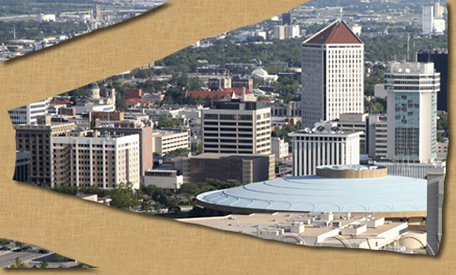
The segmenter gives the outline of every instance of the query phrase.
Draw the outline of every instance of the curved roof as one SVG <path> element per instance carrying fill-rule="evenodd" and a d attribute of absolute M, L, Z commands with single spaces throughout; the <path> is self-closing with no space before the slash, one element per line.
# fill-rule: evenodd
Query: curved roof
<path fill-rule="evenodd" d="M 87 89 L 99 89 L 99 86 L 97 82 L 92 82 L 94 83 L 90 83 L 87 87 Z"/>
<path fill-rule="evenodd" d="M 258 68 L 254 70 L 251 74 L 258 77 L 263 78 L 265 78 L 269 76 L 268 72 L 262 68 Z"/>
<path fill-rule="evenodd" d="M 388 176 L 376 178 L 328 178 L 317 176 L 302 176 L 277 179 L 263 182 L 259 182 L 233 188 L 208 192 L 198 195 L 197 200 L 207 207 L 213 205 L 225 209 L 234 208 L 238 209 L 268 211 L 280 211 L 311 212 L 317 211 L 348 212 L 391 212 L 426 211 L 427 197 L 427 180 L 393 176 Z"/>

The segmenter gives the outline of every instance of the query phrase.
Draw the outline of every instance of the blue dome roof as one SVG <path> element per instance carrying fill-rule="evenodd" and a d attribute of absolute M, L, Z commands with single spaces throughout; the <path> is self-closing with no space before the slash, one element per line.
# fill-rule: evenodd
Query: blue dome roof
<path fill-rule="evenodd" d="M 300 177 L 290 177 L 255 183 L 223 190 L 219 190 L 203 193 L 197 196 L 197 200 L 206 206 L 211 205 L 218 206 L 224 209 L 235 208 L 242 208 L 246 210 L 279 211 L 311 212 L 315 211 L 350 212 L 385 212 L 426 211 L 427 201 L 427 180 L 395 176 L 388 176 L 373 178 L 329 178 L 318 176 L 302 176 Z"/>

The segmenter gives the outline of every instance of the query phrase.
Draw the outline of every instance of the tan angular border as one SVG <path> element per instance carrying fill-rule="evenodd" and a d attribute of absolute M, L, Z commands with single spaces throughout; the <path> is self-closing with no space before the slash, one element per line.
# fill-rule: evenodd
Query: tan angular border
<path fill-rule="evenodd" d="M 0 237 L 29 242 L 98 267 L 90 272 L 104 274 L 291 274 L 299 273 L 344 274 L 452 274 L 455 269 L 455 213 L 450 210 L 456 208 L 451 182 L 454 177 L 451 160 L 449 164 L 445 196 L 444 243 L 438 257 L 410 256 L 384 252 L 299 247 L 183 224 L 165 219 L 147 217 L 110 208 L 12 181 L 15 156 L 14 133 L 8 117 L 7 110 L 99 80 L 161 58 L 202 38 L 261 21 L 284 12 L 301 4 L 307 0 L 171 0 L 168 4 L 144 15 L 108 29 L 96 32 L 22 58 L 0 64 L 0 123 Z M 454 115 L 450 110 L 450 121 L 454 127 Z M 448 5 L 451 14 L 454 5 L 452 0 Z M 456 26 L 451 19 L 451 30 Z M 450 94 L 450 103 L 455 102 Z M 450 80 L 450 91 L 453 86 Z"/>

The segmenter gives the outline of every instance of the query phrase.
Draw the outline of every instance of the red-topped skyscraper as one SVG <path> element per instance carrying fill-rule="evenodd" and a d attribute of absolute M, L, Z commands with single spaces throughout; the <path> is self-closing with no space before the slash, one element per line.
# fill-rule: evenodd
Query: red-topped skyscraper
<path fill-rule="evenodd" d="M 337 20 L 319 32 L 303 42 L 301 55 L 302 65 L 302 124 L 303 128 L 312 128 L 315 122 L 338 119 L 341 113 L 364 113 L 364 44 L 347 25 L 344 21 Z"/>

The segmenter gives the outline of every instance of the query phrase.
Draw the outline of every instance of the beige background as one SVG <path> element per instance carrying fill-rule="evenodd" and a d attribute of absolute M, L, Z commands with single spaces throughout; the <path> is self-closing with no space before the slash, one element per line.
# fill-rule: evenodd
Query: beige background
<path fill-rule="evenodd" d="M 453 169 L 448 169 L 445 203 L 444 242 L 439 257 L 410 256 L 384 252 L 299 247 L 190 225 L 186 225 L 167 219 L 147 217 L 110 208 L 12 181 L 15 157 L 14 133 L 8 117 L 7 110 L 76 88 L 164 57 L 202 38 L 261 21 L 289 10 L 307 1 L 299 0 L 171 0 L 168 4 L 123 24 L 90 34 L 15 60 L 0 64 L 0 123 L 0 237 L 32 243 L 98 267 L 87 272 L 95 274 L 178 274 L 237 274 L 277 274 L 281 273 L 362 274 L 384 273 L 401 274 L 455 274 L 455 213 L 448 209 L 455 209 L 454 191 L 449 184 L 454 177 Z M 454 114 L 450 112 L 450 121 L 454 122 Z M 81 271 L 67 270 L 68 274 Z M 454 5 L 449 3 L 450 12 Z M 450 21 L 453 29 L 455 23 Z M 7 272 L 4 268 L 0 273 Z"/>

